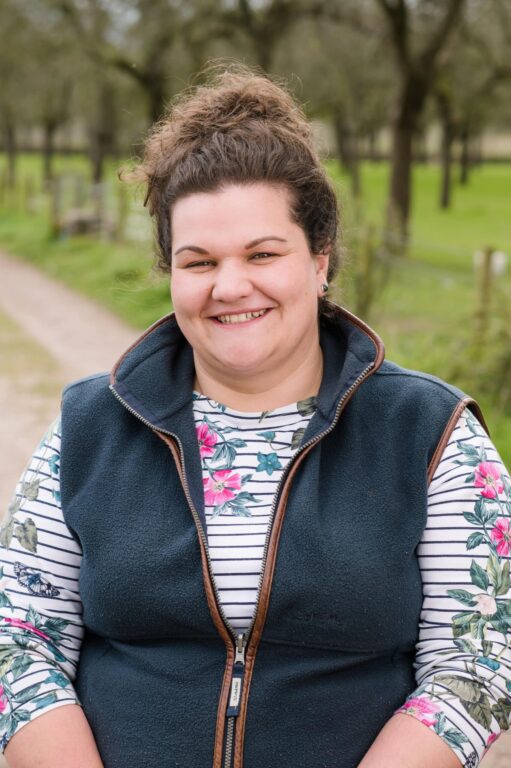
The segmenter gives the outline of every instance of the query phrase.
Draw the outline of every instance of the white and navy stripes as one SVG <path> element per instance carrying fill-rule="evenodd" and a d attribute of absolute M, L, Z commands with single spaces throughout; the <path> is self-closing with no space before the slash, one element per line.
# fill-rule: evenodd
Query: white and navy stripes
<path fill-rule="evenodd" d="M 298 447 L 297 437 L 303 434 L 313 413 L 314 405 L 312 401 L 300 413 L 296 404 L 279 408 L 266 414 L 239 412 L 222 406 L 195 392 L 194 399 L 194 415 L 201 451 L 206 500 L 205 508 L 208 542 L 213 572 L 224 614 L 233 628 L 239 632 L 246 631 L 255 612 L 264 546 L 272 516 L 274 499 L 285 468 Z M 220 468 L 227 464 L 230 471 L 226 476 L 233 479 L 230 493 L 227 485 L 227 494 L 237 498 L 244 493 L 250 495 L 245 505 L 219 511 L 213 500 L 207 489 L 218 476 Z M 231 446 L 231 451 L 221 450 L 224 445 Z"/>

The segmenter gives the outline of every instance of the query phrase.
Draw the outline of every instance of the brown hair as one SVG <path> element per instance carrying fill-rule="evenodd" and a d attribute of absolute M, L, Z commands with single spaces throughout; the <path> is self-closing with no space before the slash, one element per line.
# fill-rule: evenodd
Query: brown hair
<path fill-rule="evenodd" d="M 314 145 L 311 127 L 302 110 L 288 91 L 262 74 L 257 73 L 238 63 L 213 72 L 206 84 L 193 87 L 174 99 L 164 118 L 154 125 L 146 141 L 143 159 L 132 171 L 122 177 L 148 184 L 145 201 L 155 222 L 158 248 L 158 266 L 166 272 L 171 272 L 171 209 L 179 198 L 193 193 L 214 191 L 230 183 L 252 183 L 261 181 L 283 186 L 290 192 L 292 219 L 303 228 L 312 254 L 318 254 L 330 248 L 329 280 L 337 273 L 339 258 L 337 247 L 338 208 L 334 189 L 324 170 Z"/>

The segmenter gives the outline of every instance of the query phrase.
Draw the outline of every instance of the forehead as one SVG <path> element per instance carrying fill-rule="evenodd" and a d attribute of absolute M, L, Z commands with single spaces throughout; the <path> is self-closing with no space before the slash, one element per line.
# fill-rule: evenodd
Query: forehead
<path fill-rule="evenodd" d="M 248 242 L 262 235 L 271 234 L 288 238 L 297 226 L 291 218 L 289 192 L 283 187 L 279 187 L 264 183 L 232 185 L 212 192 L 195 193 L 179 199 L 174 205 L 171 217 L 173 251 L 188 242 L 200 245 L 198 240 L 207 241 L 211 244 L 230 242 Z"/>

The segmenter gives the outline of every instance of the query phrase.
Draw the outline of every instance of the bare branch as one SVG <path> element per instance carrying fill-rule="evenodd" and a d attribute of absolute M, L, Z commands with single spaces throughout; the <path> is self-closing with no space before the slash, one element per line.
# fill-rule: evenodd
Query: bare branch
<path fill-rule="evenodd" d="M 366 20 L 363 14 L 353 8 L 348 9 L 339 7 L 326 0 L 315 0 L 317 1 L 306 5 L 297 12 L 303 18 L 309 18 L 318 20 L 322 18 L 349 27 L 354 30 L 374 37 L 375 33 L 374 25 Z"/>
<path fill-rule="evenodd" d="M 240 17 L 242 21 L 244 26 L 250 34 L 255 34 L 255 22 L 254 15 L 252 9 L 248 0 L 238 0 L 238 6 L 240 13 Z"/>
<path fill-rule="evenodd" d="M 444 16 L 432 38 L 419 57 L 422 63 L 423 69 L 427 71 L 434 66 L 435 60 L 453 29 L 455 24 L 459 18 L 466 0 L 451 0 L 448 6 Z"/>
<path fill-rule="evenodd" d="M 397 4 L 392 4 L 387 0 L 376 0 L 376 1 L 385 14 L 394 45 L 394 51 L 401 69 L 405 71 L 411 70 L 411 62 L 409 48 L 409 30 L 408 9 L 405 0 L 397 0 Z"/>

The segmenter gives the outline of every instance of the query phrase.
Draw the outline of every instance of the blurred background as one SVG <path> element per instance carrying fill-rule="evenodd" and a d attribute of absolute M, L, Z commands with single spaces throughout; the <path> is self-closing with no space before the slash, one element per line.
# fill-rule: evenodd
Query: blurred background
<path fill-rule="evenodd" d="M 285 81 L 313 119 L 318 145 L 341 200 L 344 266 L 334 290 L 336 298 L 372 325 L 385 340 L 388 357 L 404 365 L 433 373 L 460 386 L 481 402 L 494 440 L 508 466 L 511 461 L 511 0 L 0 0 L 0 503 L 6 509 L 16 478 L 50 419 L 57 415 L 60 389 L 70 379 L 108 368 L 137 332 L 171 309 L 167 279 L 154 273 L 151 225 L 143 204 L 143 192 L 118 181 L 118 170 L 136 159 L 149 126 L 163 115 L 171 97 L 204 77 L 200 70 L 213 59 L 243 61 Z M 503 738 L 484 762 L 488 768 L 511 766 L 511 750 Z"/>

